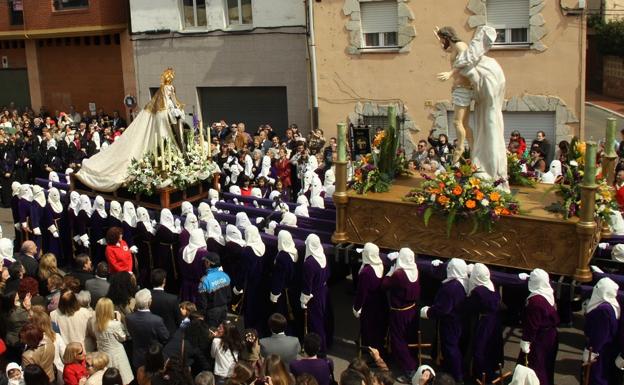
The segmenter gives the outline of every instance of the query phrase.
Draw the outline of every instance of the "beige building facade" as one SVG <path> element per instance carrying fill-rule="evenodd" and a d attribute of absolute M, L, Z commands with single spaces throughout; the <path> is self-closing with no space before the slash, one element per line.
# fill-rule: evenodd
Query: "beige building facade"
<path fill-rule="evenodd" d="M 528 141 L 533 139 L 537 130 L 544 130 L 551 142 L 570 139 L 574 135 L 582 136 L 585 74 L 585 54 L 586 14 L 577 0 L 325 0 L 314 3 L 319 116 L 319 125 L 329 137 L 335 134 L 336 123 L 345 121 L 351 124 L 377 124 L 383 121 L 387 105 L 396 104 L 405 130 L 405 145 L 409 150 L 417 139 L 426 138 L 431 127 L 454 138 L 454 128 L 452 122 L 451 81 L 441 82 L 435 78 L 437 73 L 450 70 L 450 56 L 442 50 L 433 32 L 436 26 L 453 26 L 464 41 L 469 42 L 478 26 L 486 24 L 496 27 L 500 39 L 488 55 L 499 61 L 507 78 L 505 112 L 506 133 L 517 128 Z"/>

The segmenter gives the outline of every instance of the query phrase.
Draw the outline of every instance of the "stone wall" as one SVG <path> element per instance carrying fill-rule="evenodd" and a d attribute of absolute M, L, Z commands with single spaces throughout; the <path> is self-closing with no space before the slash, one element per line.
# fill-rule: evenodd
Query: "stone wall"
<path fill-rule="evenodd" d="M 609 96 L 619 98 L 624 98 L 624 58 L 615 56 L 605 56 L 603 59 L 603 93 Z"/>

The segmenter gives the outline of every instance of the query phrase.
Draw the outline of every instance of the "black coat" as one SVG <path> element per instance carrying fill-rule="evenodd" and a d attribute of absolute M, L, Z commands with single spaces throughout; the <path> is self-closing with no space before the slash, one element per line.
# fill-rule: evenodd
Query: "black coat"
<path fill-rule="evenodd" d="M 38 280 L 38 264 L 37 260 L 33 257 L 20 253 L 14 258 L 18 261 L 25 267 L 26 275 L 34 278 Z"/>
<path fill-rule="evenodd" d="M 145 356 L 148 349 L 153 342 L 157 342 L 165 345 L 169 339 L 170 335 L 161 317 L 158 316 L 148 311 L 142 311 L 138 310 L 126 316 L 126 323 L 128 331 L 132 339 L 132 362 L 135 369 L 139 368 L 145 364 Z"/>
<path fill-rule="evenodd" d="M 181 321 L 181 317 L 179 309 L 179 304 L 177 296 L 166 292 L 163 290 L 151 290 L 152 296 L 152 301 L 150 307 L 151 312 L 161 317 L 170 334 L 173 334 L 177 329 Z"/>

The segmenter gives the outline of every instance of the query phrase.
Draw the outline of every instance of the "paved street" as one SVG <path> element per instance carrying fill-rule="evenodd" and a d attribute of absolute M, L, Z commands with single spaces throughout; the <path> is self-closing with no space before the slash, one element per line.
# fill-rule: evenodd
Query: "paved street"
<path fill-rule="evenodd" d="M 586 141 L 591 139 L 596 140 L 604 138 L 607 118 L 612 117 L 616 118 L 618 122 L 618 131 L 624 128 L 624 119 L 601 109 L 593 106 L 586 105 L 585 137 Z M 620 140 L 620 136 L 618 135 L 616 140 Z"/>

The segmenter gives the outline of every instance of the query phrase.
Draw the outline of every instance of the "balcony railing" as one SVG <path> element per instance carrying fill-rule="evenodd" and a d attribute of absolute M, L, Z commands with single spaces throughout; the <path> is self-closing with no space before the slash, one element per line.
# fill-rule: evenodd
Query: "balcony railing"
<path fill-rule="evenodd" d="M 9 0 L 8 3 L 10 24 L 16 26 L 24 24 L 23 13 L 23 0 Z"/>

